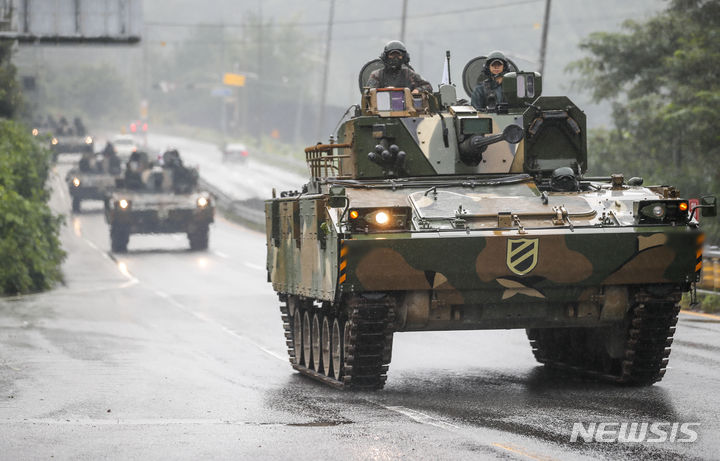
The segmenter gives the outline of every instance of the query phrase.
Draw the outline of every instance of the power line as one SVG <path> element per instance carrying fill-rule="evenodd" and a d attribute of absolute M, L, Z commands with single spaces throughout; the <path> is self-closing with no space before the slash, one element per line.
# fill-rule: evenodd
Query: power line
<path fill-rule="evenodd" d="M 187 27 L 210 28 L 219 28 L 223 27 L 232 28 L 282 27 L 298 26 L 302 27 L 309 26 L 327 26 L 327 22 L 306 22 L 270 23 L 262 25 L 258 24 L 207 23 L 189 23 L 169 22 L 147 21 L 143 25 L 154 27 Z M 473 12 L 490 10 L 532 3 L 539 3 L 545 0 L 519 0 L 517 1 L 479 7 L 468 8 L 431 13 L 408 15 L 406 19 L 419 19 L 433 17 L 463 14 Z M 336 24 L 355 24 L 385 22 L 396 22 L 399 18 L 389 17 L 381 17 L 364 19 L 344 20 L 337 20 L 333 22 Z"/>
<path fill-rule="evenodd" d="M 537 23 L 529 21 L 528 22 L 506 23 L 499 25 L 484 27 L 480 30 L 476 31 L 469 31 L 466 28 L 460 29 L 453 27 L 445 29 L 441 28 L 433 28 L 433 32 L 444 37 L 472 34 L 475 36 L 482 33 L 501 30 L 505 31 L 521 29 L 532 28 Z M 642 12 L 631 12 L 624 15 L 608 16 L 577 19 L 572 21 L 573 24 L 610 22 L 629 18 Z M 185 38 L 176 38 L 167 40 L 155 39 L 146 39 L 145 42 L 162 44 L 179 43 L 190 46 L 194 44 L 203 45 L 220 43 L 218 40 L 194 40 L 190 41 Z M 293 43 L 301 39 L 307 42 L 319 43 L 325 41 L 325 37 L 302 36 L 279 39 L 275 38 L 272 42 L 287 43 Z M 333 42 L 373 38 L 366 33 L 358 34 L 346 34 L 338 36 L 333 35 Z M 243 44 L 256 44 L 257 40 L 247 38 L 229 39 L 224 40 L 225 43 Z M 415 36 L 411 32 L 407 38 L 410 43 Z M 427 37 L 427 33 L 423 32 L 416 35 L 419 37 Z M 381 40 L 381 37 L 376 36 L 377 40 Z"/>

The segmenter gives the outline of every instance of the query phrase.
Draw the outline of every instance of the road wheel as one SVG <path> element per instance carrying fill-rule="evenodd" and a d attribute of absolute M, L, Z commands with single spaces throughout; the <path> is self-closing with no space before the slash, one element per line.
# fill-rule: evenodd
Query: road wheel
<path fill-rule="evenodd" d="M 304 365 L 303 352 L 302 329 L 303 315 L 302 317 L 303 311 L 297 308 L 296 307 L 293 317 L 293 345 L 295 353 L 295 363 L 299 365 Z"/>
<path fill-rule="evenodd" d="M 81 199 L 78 197 L 73 197 L 72 202 L 72 211 L 77 213 L 81 211 Z"/>
<path fill-rule="evenodd" d="M 331 366 L 332 362 L 331 355 L 331 331 L 330 333 L 331 322 L 327 316 L 323 317 L 321 338 L 322 342 L 321 346 L 322 348 L 322 365 L 323 367 L 322 372 L 327 376 L 331 376 Z"/>
<path fill-rule="evenodd" d="M 310 369 L 312 365 L 312 349 L 311 326 L 311 322 L 309 313 L 306 310 L 303 315 L 302 339 L 303 345 L 303 353 L 305 365 Z"/>
<path fill-rule="evenodd" d="M 321 356 L 321 342 L 322 340 L 320 332 L 320 317 L 317 312 L 313 315 L 312 326 L 312 339 L 313 369 L 319 372 L 323 371 L 322 370 L 321 365 L 322 365 Z"/>
<path fill-rule="evenodd" d="M 334 318 L 332 326 L 332 336 L 330 346 L 331 346 L 332 366 L 332 377 L 335 379 L 340 380 L 343 357 L 343 348 L 342 337 L 343 339 L 344 328 L 341 330 L 340 326 L 341 324 L 338 318 Z"/>
<path fill-rule="evenodd" d="M 594 328 L 566 328 L 532 329 L 527 330 L 533 352 L 537 360 L 549 367 L 574 371 L 618 383 L 647 386 L 662 379 L 665 373 L 678 314 L 681 293 L 672 287 L 666 288 L 665 296 L 654 294 L 663 288 L 652 287 L 655 291 L 641 291 L 637 294 L 629 294 L 630 309 L 626 312 L 624 321 L 613 326 Z"/>
<path fill-rule="evenodd" d="M 191 250 L 196 251 L 204 250 L 208 249 L 209 231 L 208 227 L 204 227 L 194 232 L 188 232 L 188 238 L 190 245 Z"/>
<path fill-rule="evenodd" d="M 127 247 L 129 240 L 129 231 L 124 228 L 115 226 L 111 226 L 110 234 L 111 240 L 111 248 L 112 252 L 117 253 L 122 253 L 127 252 Z"/>
<path fill-rule="evenodd" d="M 350 349 L 353 342 L 351 335 L 351 325 L 349 320 L 344 321 L 343 334 L 343 338 L 342 342 L 343 346 L 342 353 L 342 362 L 343 373 L 345 373 L 345 368 L 348 364 L 347 361 L 350 356 L 352 351 Z"/>

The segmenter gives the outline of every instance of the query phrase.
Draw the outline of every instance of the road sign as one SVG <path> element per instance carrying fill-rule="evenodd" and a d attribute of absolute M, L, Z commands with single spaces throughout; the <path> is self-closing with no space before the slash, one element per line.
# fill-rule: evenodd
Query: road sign
<path fill-rule="evenodd" d="M 211 91 L 211 95 L 215 97 L 228 97 L 232 95 L 232 89 L 230 88 L 218 87 L 217 88 L 213 88 Z"/>
<path fill-rule="evenodd" d="M 246 77 L 243 74 L 225 73 L 223 77 L 223 84 L 230 86 L 234 86 L 241 87 L 245 85 L 245 81 Z"/>

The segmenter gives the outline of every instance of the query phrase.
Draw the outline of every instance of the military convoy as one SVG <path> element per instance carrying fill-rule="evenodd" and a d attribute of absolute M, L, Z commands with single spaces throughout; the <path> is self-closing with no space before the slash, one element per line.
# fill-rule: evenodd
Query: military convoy
<path fill-rule="evenodd" d="M 535 358 L 544 365 L 619 383 L 650 386 L 665 374 L 682 293 L 692 288 L 701 270 L 703 235 L 698 224 L 698 214 L 715 215 L 715 197 L 704 197 L 695 208 L 670 185 L 643 185 L 642 178 L 588 176 L 585 113 L 566 97 L 542 97 L 542 76 L 533 72 L 522 72 L 514 64 L 501 83 L 505 102 L 481 111 L 458 100 L 454 85 L 441 85 L 436 93 L 416 95 L 404 88 L 364 88 L 354 115 L 339 127 L 337 138 L 305 149 L 310 178 L 301 191 L 286 191 L 266 202 L 267 278 L 279 295 L 290 362 L 301 373 L 338 388 L 379 389 L 385 384 L 395 332 L 478 329 L 526 329 Z M 484 57 L 467 64 L 462 77 L 467 95 L 478 84 Z"/>
<path fill-rule="evenodd" d="M 214 202 L 209 192 L 199 191 L 197 187 L 198 171 L 184 166 L 177 151 L 173 150 L 164 153 L 162 165 L 150 162 L 145 152 L 135 152 L 131 154 L 124 176 L 117 180 L 117 188 L 105 203 L 105 216 L 110 228 L 111 248 L 113 252 L 126 252 L 130 235 L 137 233 L 187 233 L 191 250 L 204 250 L 208 248 L 209 226 L 214 220 Z"/>

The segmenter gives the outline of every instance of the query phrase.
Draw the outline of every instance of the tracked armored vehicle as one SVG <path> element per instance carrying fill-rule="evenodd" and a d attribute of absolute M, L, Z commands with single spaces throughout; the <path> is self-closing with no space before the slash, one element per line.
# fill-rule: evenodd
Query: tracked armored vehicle
<path fill-rule="evenodd" d="M 91 136 L 87 135 L 80 136 L 76 135 L 53 135 L 51 138 L 50 148 L 53 155 L 53 161 L 57 161 L 59 154 L 94 153 L 94 140 Z"/>
<path fill-rule="evenodd" d="M 122 168 L 116 156 L 96 156 L 91 153 L 84 153 L 77 166 L 68 171 L 66 178 L 69 193 L 72 199 L 72 212 L 81 212 L 81 204 L 83 200 L 97 200 L 106 201 L 114 191 L 117 179 L 122 175 Z"/>
<path fill-rule="evenodd" d="M 643 186 L 641 178 L 587 176 L 586 114 L 566 97 L 541 97 L 541 75 L 520 71 L 514 65 L 503 81 L 504 102 L 480 111 L 457 100 L 454 86 L 441 85 L 437 93 L 415 96 L 407 89 L 364 89 L 354 116 L 342 124 L 332 142 L 309 147 L 305 150 L 311 178 L 301 191 L 286 191 L 266 202 L 267 254 L 268 279 L 279 295 L 290 361 L 297 371 L 338 388 L 377 389 L 385 385 L 394 332 L 479 329 L 525 329 L 538 362 L 618 383 L 649 385 L 661 379 L 665 372 L 681 297 L 700 277 L 703 237 L 696 216 L 715 214 L 715 199 L 707 196 L 697 210 L 671 186 Z M 471 61 L 464 70 L 462 83 L 469 95 L 479 80 L 481 63 Z"/>
<path fill-rule="evenodd" d="M 123 178 L 118 181 L 118 188 L 106 202 L 105 216 L 110 228 L 111 248 L 113 252 L 126 252 L 130 235 L 137 233 L 186 233 L 188 238 L 191 250 L 206 250 L 208 246 L 209 226 L 214 220 L 214 203 L 210 194 L 197 188 L 197 170 L 184 167 L 176 150 L 172 155 L 164 153 L 164 165 L 154 165 L 149 161 L 145 152 L 135 152 L 131 156 Z"/>

